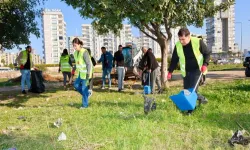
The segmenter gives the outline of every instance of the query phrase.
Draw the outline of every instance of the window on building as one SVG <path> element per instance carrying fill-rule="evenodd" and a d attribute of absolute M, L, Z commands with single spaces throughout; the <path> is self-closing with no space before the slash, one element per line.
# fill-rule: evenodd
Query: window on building
<path fill-rule="evenodd" d="M 63 40 L 63 36 L 59 36 L 59 40 Z"/>

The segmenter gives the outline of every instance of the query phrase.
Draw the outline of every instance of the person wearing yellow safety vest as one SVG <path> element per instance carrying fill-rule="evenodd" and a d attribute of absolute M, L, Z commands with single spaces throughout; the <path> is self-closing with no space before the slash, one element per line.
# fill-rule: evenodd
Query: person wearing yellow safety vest
<path fill-rule="evenodd" d="M 66 89 L 67 75 L 70 81 L 72 68 L 72 63 L 69 55 L 68 54 L 68 50 L 66 49 L 64 49 L 62 54 L 60 58 L 59 67 L 58 73 L 59 72 L 61 71 L 63 74 L 64 80 L 63 85 L 65 90 Z"/>
<path fill-rule="evenodd" d="M 76 79 L 74 83 L 74 86 L 77 91 L 82 95 L 82 107 L 79 109 L 83 109 L 88 107 L 88 98 L 89 94 L 88 89 L 89 79 L 92 78 L 92 66 L 93 68 L 91 61 L 88 51 L 86 49 L 82 48 L 83 43 L 77 38 L 75 38 L 72 42 L 73 46 L 75 50 L 74 55 L 75 62 L 76 64 L 76 68 L 73 69 L 76 69 L 71 72 L 76 75 L 77 78 Z"/>
<path fill-rule="evenodd" d="M 211 52 L 200 38 L 192 37 L 191 38 L 189 30 L 186 28 L 181 28 L 178 33 L 179 40 L 176 44 L 173 53 L 170 65 L 168 71 L 167 79 L 170 80 L 172 77 L 172 73 L 176 67 L 179 61 L 181 73 L 183 78 L 184 85 L 184 89 L 194 88 L 201 74 L 206 74 Z M 208 101 L 205 97 L 200 94 L 197 93 L 198 97 L 200 104 L 206 104 Z M 192 110 L 188 110 L 188 115 L 192 115 Z M 196 91 L 197 92 L 198 88 L 197 86 Z"/>
<path fill-rule="evenodd" d="M 21 51 L 18 56 L 16 60 L 17 62 L 20 66 L 21 78 L 21 89 L 23 94 L 26 94 L 25 87 L 25 81 L 28 87 L 28 91 L 29 93 L 31 89 L 30 76 L 30 71 L 33 66 L 32 58 L 32 54 L 31 53 L 32 49 L 31 46 L 27 46 L 26 49 L 26 50 Z"/>

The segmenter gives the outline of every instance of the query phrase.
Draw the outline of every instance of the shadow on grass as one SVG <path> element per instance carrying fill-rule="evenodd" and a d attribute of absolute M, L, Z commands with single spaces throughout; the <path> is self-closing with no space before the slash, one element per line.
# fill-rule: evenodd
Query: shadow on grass
<path fill-rule="evenodd" d="M 1 149 L 4 149 L 15 148 L 19 150 L 20 149 L 27 149 L 25 150 L 31 149 L 36 150 L 55 149 L 64 149 L 64 147 L 58 142 L 57 141 L 56 137 L 51 137 L 47 135 L 43 134 L 36 135 L 35 137 L 30 137 L 25 134 L 23 135 L 19 135 L 13 134 L 7 135 L 1 134 L 0 137 L 0 145 Z"/>
<path fill-rule="evenodd" d="M 15 91 L 3 92 L 0 93 L 0 107 L 3 106 L 18 108 L 19 107 L 25 107 L 24 103 L 28 101 L 31 98 L 47 98 L 51 96 L 45 94 L 51 93 L 55 93 L 62 90 L 61 88 L 47 88 L 45 92 L 43 93 L 31 93 L 23 94 L 19 91 Z"/>
<path fill-rule="evenodd" d="M 208 114 L 204 114 L 201 116 L 197 116 L 201 119 L 202 117 L 204 120 L 200 122 L 203 122 L 210 126 L 216 126 L 222 129 L 225 129 L 235 131 L 238 129 L 243 130 L 237 124 L 237 122 L 242 126 L 249 132 L 250 132 L 250 114 L 244 113 L 226 114 L 228 113 L 206 113 Z"/>

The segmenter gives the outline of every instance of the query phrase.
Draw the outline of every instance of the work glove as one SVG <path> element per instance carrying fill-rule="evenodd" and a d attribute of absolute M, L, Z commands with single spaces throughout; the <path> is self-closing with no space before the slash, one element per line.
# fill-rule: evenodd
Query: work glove
<path fill-rule="evenodd" d="M 74 76 L 75 72 L 75 70 L 72 70 L 71 74 Z"/>
<path fill-rule="evenodd" d="M 206 69 L 207 71 L 207 66 L 205 65 L 204 64 L 201 68 L 201 72 L 204 73 L 205 73 Z"/>
<path fill-rule="evenodd" d="M 24 69 L 24 65 L 20 65 L 20 69 Z"/>
<path fill-rule="evenodd" d="M 172 77 L 172 73 L 168 72 L 167 79 L 168 80 L 170 80 Z"/>

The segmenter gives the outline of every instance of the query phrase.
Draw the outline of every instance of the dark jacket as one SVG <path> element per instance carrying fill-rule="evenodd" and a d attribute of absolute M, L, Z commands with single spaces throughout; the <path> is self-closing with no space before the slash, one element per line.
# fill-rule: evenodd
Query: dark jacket
<path fill-rule="evenodd" d="M 102 62 L 102 67 L 103 71 L 105 69 L 110 69 L 111 71 L 113 62 L 113 56 L 110 52 L 106 51 L 106 53 L 101 55 L 101 57 L 98 61 L 98 63 Z"/>
<path fill-rule="evenodd" d="M 140 63 L 138 64 L 141 64 L 138 66 L 140 66 L 139 68 L 143 67 L 147 69 L 148 70 L 149 70 L 153 71 L 159 67 L 158 63 L 153 53 L 148 51 L 144 54 L 144 55 Z M 140 65 L 142 65 L 141 67 Z"/>
<path fill-rule="evenodd" d="M 195 56 L 192 47 L 192 45 L 191 41 L 185 46 L 183 46 L 183 49 L 185 57 L 186 65 L 185 67 L 187 72 L 191 72 L 200 69 Z M 210 56 L 211 52 L 211 50 L 207 49 L 207 47 L 203 41 L 201 39 L 200 42 L 200 51 L 203 55 L 204 58 L 203 65 L 209 65 Z M 167 70 L 172 73 L 175 69 L 179 61 L 179 58 L 177 54 L 176 46 L 175 46 L 172 57 L 169 69 Z"/>
<path fill-rule="evenodd" d="M 113 62 L 113 67 L 115 67 L 115 63 L 116 61 L 116 66 L 119 67 L 120 66 L 124 67 L 124 57 L 122 51 L 117 50 L 119 51 L 115 52 Z"/>

